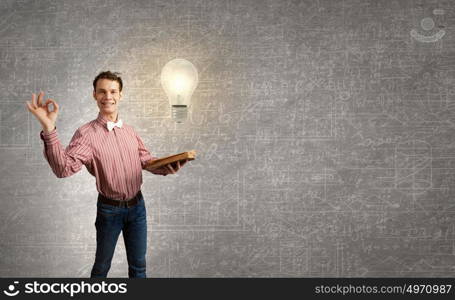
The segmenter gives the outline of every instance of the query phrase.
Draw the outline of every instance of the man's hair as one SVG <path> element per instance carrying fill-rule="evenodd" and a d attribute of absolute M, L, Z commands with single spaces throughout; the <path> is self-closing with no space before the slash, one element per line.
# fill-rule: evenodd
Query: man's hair
<path fill-rule="evenodd" d="M 103 71 L 96 76 L 93 82 L 93 86 L 95 91 L 96 91 L 96 85 L 98 80 L 101 79 L 108 79 L 113 81 L 117 81 L 119 84 L 119 91 L 121 92 L 123 87 L 123 83 L 119 72 Z"/>

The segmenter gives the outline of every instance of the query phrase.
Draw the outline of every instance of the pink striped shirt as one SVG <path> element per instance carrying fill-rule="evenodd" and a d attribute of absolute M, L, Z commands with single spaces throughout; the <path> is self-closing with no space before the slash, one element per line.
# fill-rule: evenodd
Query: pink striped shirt
<path fill-rule="evenodd" d="M 41 137 L 44 142 L 44 155 L 56 176 L 61 178 L 70 176 L 79 171 L 84 164 L 91 175 L 96 176 L 96 185 L 98 192 L 109 198 L 119 200 L 127 200 L 133 198 L 141 188 L 142 182 L 142 170 L 148 160 L 155 159 L 146 148 L 143 142 L 132 127 L 124 123 L 122 128 L 114 127 L 113 131 L 108 131 L 106 118 L 99 114 L 98 118 L 78 128 L 73 137 L 68 147 L 64 149 L 59 140 L 56 129 L 48 133 L 41 132 Z"/>

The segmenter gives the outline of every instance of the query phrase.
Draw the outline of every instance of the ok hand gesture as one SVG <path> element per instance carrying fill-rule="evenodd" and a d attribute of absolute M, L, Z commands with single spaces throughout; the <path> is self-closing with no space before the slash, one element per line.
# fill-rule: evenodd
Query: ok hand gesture
<path fill-rule="evenodd" d="M 45 103 L 43 102 L 44 92 L 40 92 L 37 101 L 35 101 L 36 94 L 32 94 L 31 104 L 28 100 L 26 103 L 28 109 L 37 119 L 41 124 L 45 132 L 50 132 L 55 128 L 55 124 L 57 119 L 59 108 L 58 104 L 52 99 L 48 99 Z M 49 107 L 50 104 L 53 104 L 54 109 L 51 111 Z"/>

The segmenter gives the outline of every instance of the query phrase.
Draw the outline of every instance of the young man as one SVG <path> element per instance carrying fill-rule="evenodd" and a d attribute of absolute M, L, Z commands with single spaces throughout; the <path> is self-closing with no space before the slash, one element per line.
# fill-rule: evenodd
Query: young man
<path fill-rule="evenodd" d="M 118 105 L 122 98 L 123 83 L 118 73 L 107 71 L 99 74 L 93 81 L 93 96 L 99 109 L 98 118 L 77 129 L 68 147 L 64 149 L 59 140 L 55 125 L 59 109 L 58 103 L 51 99 L 43 102 L 44 93 L 40 92 L 36 101 L 33 93 L 31 101 L 26 103 L 27 108 L 41 123 L 43 130 L 40 134 L 41 138 L 44 142 L 44 155 L 50 166 L 57 177 L 61 178 L 70 176 L 79 171 L 84 164 L 91 175 L 96 176 L 96 187 L 99 192 L 97 206 L 97 215 L 95 224 L 97 233 L 97 244 L 95 262 L 91 272 L 91 277 L 106 277 L 109 270 L 119 234 L 123 231 L 129 269 L 129 277 L 146 277 L 147 222 L 144 201 L 140 188 L 142 183 L 142 171 L 148 161 L 155 159 L 145 147 L 143 142 L 132 127 L 124 123 L 118 116 Z M 176 173 L 183 164 L 168 165 L 153 171 L 154 174 L 164 175 Z M 50 109 L 51 103 L 54 108 Z"/>

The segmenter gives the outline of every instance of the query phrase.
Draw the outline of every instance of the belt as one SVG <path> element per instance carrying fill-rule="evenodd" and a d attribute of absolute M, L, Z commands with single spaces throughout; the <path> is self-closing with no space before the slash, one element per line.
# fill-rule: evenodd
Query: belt
<path fill-rule="evenodd" d="M 136 195 L 136 196 L 131 199 L 127 200 L 117 200 L 111 199 L 106 197 L 100 193 L 99 193 L 98 197 L 98 201 L 104 204 L 106 204 L 118 207 L 127 207 L 125 208 L 131 207 L 137 204 L 142 196 L 142 194 L 140 190 Z"/>

